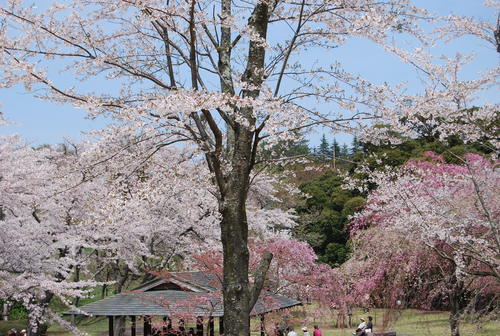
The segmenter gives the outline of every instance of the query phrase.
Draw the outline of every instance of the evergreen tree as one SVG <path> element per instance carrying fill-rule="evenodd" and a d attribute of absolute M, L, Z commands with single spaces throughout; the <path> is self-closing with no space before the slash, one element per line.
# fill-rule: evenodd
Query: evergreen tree
<path fill-rule="evenodd" d="M 357 137 L 358 136 L 354 136 L 352 143 L 351 149 L 351 153 L 354 154 L 361 150 L 360 142 L 359 141 Z"/>
<path fill-rule="evenodd" d="M 348 158 L 349 156 L 349 150 L 348 146 L 344 143 L 341 148 L 340 151 L 340 155 L 338 155 L 342 158 Z"/>
<path fill-rule="evenodd" d="M 306 156 L 312 153 L 308 145 L 308 140 L 304 138 L 301 139 L 296 141 L 286 140 L 288 141 L 280 141 L 274 145 L 270 148 L 266 148 L 261 150 L 259 160 L 264 160 L 284 158 L 300 156 Z M 265 147 L 266 143 L 262 142 L 261 147 Z"/>
<path fill-rule="evenodd" d="M 323 133 L 320 144 L 317 149 L 316 153 L 319 161 L 325 162 L 326 161 L 330 160 L 332 157 L 332 153 L 330 148 L 330 144 Z"/>
<path fill-rule="evenodd" d="M 345 226 L 348 221 L 348 217 L 364 204 L 364 200 L 358 192 L 342 188 L 344 180 L 333 171 L 328 171 L 316 178 L 304 183 L 299 187 L 301 191 L 309 195 L 302 206 L 297 208 L 301 224 L 293 230 L 297 238 L 307 241 L 313 248 L 319 257 L 319 261 L 326 263 L 332 266 L 339 266 L 348 258 L 349 248 L 347 243 L 349 238 Z"/>
<path fill-rule="evenodd" d="M 335 138 L 334 137 L 333 142 L 331 148 L 332 154 L 335 158 L 339 158 L 340 156 L 341 150 L 339 145 Z"/>

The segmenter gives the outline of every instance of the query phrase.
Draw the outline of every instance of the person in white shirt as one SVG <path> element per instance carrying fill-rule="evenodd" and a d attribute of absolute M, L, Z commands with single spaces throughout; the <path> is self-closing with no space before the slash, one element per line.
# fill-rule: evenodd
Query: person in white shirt
<path fill-rule="evenodd" d="M 366 323 L 364 318 L 360 318 L 361 322 L 358 326 L 355 332 L 353 332 L 353 335 L 360 336 L 365 335 Z"/>
<path fill-rule="evenodd" d="M 309 334 L 307 329 L 308 328 L 304 326 L 302 329 L 303 333 L 303 336 L 309 336 Z"/>
<path fill-rule="evenodd" d="M 360 318 L 361 322 L 358 326 L 358 329 L 360 329 L 364 330 L 366 327 L 366 323 L 364 318 Z"/>
<path fill-rule="evenodd" d="M 297 336 L 297 334 L 294 330 L 293 327 L 289 327 L 289 331 L 287 335 L 288 336 Z"/>

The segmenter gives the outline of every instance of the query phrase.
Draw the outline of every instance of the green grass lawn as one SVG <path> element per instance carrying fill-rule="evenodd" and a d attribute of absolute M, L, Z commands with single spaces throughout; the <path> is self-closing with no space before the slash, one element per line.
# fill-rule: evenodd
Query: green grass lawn
<path fill-rule="evenodd" d="M 324 336 L 350 336 L 356 325 L 360 322 L 359 318 L 362 317 L 372 316 L 374 320 L 374 331 L 389 330 L 395 331 L 399 334 L 404 334 L 416 336 L 446 336 L 451 334 L 448 319 L 449 314 L 447 312 L 433 311 L 425 311 L 409 309 L 403 310 L 373 309 L 367 313 L 363 313 L 359 310 L 353 311 L 352 322 L 353 328 L 334 328 L 336 316 L 327 317 L 323 317 L 313 321 L 307 325 L 311 334 L 313 324 L 318 324 Z M 496 322 L 480 323 L 468 321 L 462 321 L 461 326 L 461 335 L 466 336 L 500 336 L 500 322 Z M 295 330 L 301 336 L 301 325 L 295 324 Z M 301 313 L 305 316 L 307 313 L 307 307 L 306 311 Z"/>
<path fill-rule="evenodd" d="M 363 314 L 357 314 L 366 318 L 369 314 L 375 318 L 374 330 L 393 330 L 400 334 L 404 334 L 418 336 L 433 336 L 450 335 L 450 330 L 448 318 L 448 313 L 438 312 L 430 312 L 414 310 L 406 310 L 399 312 L 393 312 L 393 316 L 389 317 L 387 325 L 383 326 L 384 322 L 384 315 L 388 315 L 386 310 L 373 310 L 369 313 Z M 494 336 L 500 336 L 499 325 L 491 322 L 481 326 L 480 324 L 467 322 L 462 322 L 461 329 L 461 335 Z M 345 335 L 350 335 L 353 330 L 342 330 L 325 327 L 326 335 L 336 336 Z M 356 317 L 355 322 L 360 322 Z"/>
<path fill-rule="evenodd" d="M 18 330 L 19 331 L 26 328 L 26 324 L 25 321 L 20 320 L 6 321 L 0 320 L 0 335 L 5 335 L 9 329 L 14 328 Z"/>
<path fill-rule="evenodd" d="M 354 311 L 352 318 L 353 325 L 358 323 L 360 317 L 371 315 L 374 319 L 375 330 L 394 330 L 399 334 L 406 334 L 416 336 L 445 336 L 450 335 L 448 320 L 448 313 L 444 312 L 411 310 L 411 309 L 399 311 L 382 309 L 372 309 L 368 314 L 360 311 Z M 461 336 L 500 336 L 500 322 L 490 322 L 481 324 L 468 321 L 461 324 Z M 354 328 L 334 328 L 336 316 L 323 316 L 315 320 L 308 319 L 307 327 L 312 335 L 313 324 L 318 324 L 324 336 L 350 336 Z M 92 335 L 107 334 L 108 322 L 107 318 L 85 318 L 78 322 L 79 329 Z M 293 324 L 298 335 L 302 335 L 301 329 L 307 316 L 312 316 L 312 306 L 293 308 L 287 313 L 290 323 Z M 26 321 L 0 321 L 0 335 L 4 335 L 10 328 L 23 329 L 26 325 Z M 52 325 L 48 331 L 49 335 L 67 336 L 71 335 L 57 325 Z M 258 319 L 252 322 L 252 335 L 259 335 Z M 281 319 L 282 315 L 275 315 L 274 318 Z M 142 324 L 138 323 L 138 328 L 142 328 Z M 216 335 L 218 324 L 216 320 Z"/>

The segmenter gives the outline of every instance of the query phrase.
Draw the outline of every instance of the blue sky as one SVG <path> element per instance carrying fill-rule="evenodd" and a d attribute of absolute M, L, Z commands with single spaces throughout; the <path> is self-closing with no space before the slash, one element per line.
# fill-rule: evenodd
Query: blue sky
<path fill-rule="evenodd" d="M 37 92 L 26 92 L 22 86 L 18 86 L 8 89 L 0 89 L 0 110 L 13 122 L 18 125 L 0 128 L 0 133 L 5 134 L 18 133 L 34 145 L 61 143 L 65 137 L 77 140 L 81 139 L 80 132 L 104 127 L 106 123 L 105 119 L 91 120 L 85 119 L 85 112 L 67 106 L 63 106 L 39 100 L 32 96 Z M 360 39 L 354 39 L 334 51 L 333 55 L 348 71 L 359 74 L 376 83 L 386 82 L 395 83 L 402 81 L 409 81 L 418 86 L 418 77 L 415 71 L 408 66 L 402 64 L 393 56 L 388 55 L 382 49 L 371 42 Z M 459 51 L 466 54 L 471 52 L 476 55 L 476 59 L 465 70 L 464 77 L 474 77 L 475 73 L 498 64 L 498 54 L 485 42 L 470 38 L 464 38 L 452 43 L 438 47 L 438 52 L 452 55 Z M 440 15 L 453 14 L 464 15 L 485 18 L 492 22 L 496 21 L 496 14 L 493 9 L 482 6 L 482 0 L 413 0 L 415 4 Z M 316 134 L 310 136 L 311 145 L 317 145 L 324 130 L 318 129 Z M 345 135 L 336 135 L 339 143 L 350 142 L 350 137 Z M 489 92 L 483 99 L 493 101 L 499 101 L 495 96 L 496 92 Z M 64 82 L 68 87 L 74 85 L 67 77 Z M 327 138 L 332 139 L 334 135 L 327 135 Z M 0 0 L 1 4 L 6 0 Z"/>

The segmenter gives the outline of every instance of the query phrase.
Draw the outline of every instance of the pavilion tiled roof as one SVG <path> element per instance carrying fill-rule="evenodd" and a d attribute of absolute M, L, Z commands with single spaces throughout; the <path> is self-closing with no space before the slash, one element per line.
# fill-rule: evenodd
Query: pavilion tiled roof
<path fill-rule="evenodd" d="M 221 284 L 221 280 L 214 274 L 207 272 L 196 271 L 194 272 L 175 272 L 169 273 L 170 277 L 159 279 L 154 279 L 141 285 L 133 290 L 147 291 L 168 281 L 173 281 L 177 283 L 182 283 L 189 287 L 194 286 L 191 290 L 212 292 L 222 288 Z"/>
<path fill-rule="evenodd" d="M 173 315 L 208 316 L 220 317 L 224 315 L 222 299 L 220 292 L 220 282 L 216 276 L 207 272 L 172 272 L 170 277 L 149 281 L 132 291 L 115 295 L 96 302 L 91 303 L 77 308 L 83 312 L 72 310 L 64 314 L 81 314 L 85 313 L 92 316 L 127 316 L 154 315 L 158 316 Z M 264 293 L 253 308 L 251 315 L 258 315 L 295 306 L 302 302 L 282 296 L 268 293 Z M 155 288 L 167 283 L 172 283 L 182 288 L 182 290 L 159 290 Z"/>

